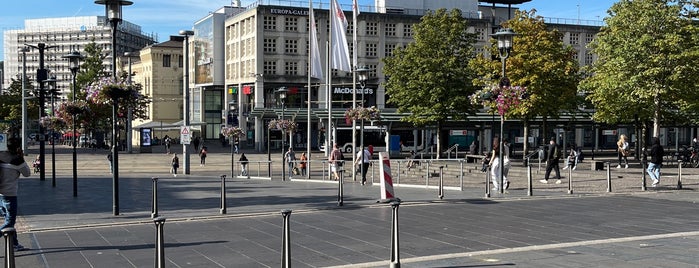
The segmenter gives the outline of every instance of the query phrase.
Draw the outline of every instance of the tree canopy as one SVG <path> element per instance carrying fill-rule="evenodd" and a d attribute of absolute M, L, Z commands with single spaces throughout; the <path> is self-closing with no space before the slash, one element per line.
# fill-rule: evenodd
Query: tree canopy
<path fill-rule="evenodd" d="M 417 126 L 436 125 L 438 130 L 437 139 L 440 139 L 439 131 L 442 124 L 448 120 L 464 120 L 468 114 L 473 114 L 477 108 L 470 104 L 468 98 L 476 89 L 471 82 L 474 77 L 474 72 L 468 67 L 468 61 L 472 58 L 475 41 L 475 34 L 468 32 L 468 23 L 462 16 L 462 12 L 456 9 L 449 11 L 445 9 L 440 9 L 424 15 L 419 24 L 414 25 L 414 41 L 403 48 L 397 48 L 392 55 L 383 59 L 384 65 L 384 72 L 387 77 L 386 87 L 387 103 L 396 104 L 398 112 L 409 113 L 401 120 L 409 122 Z"/>
<path fill-rule="evenodd" d="M 594 120 L 607 123 L 630 123 L 637 117 L 641 120 L 652 120 L 654 125 L 653 135 L 658 136 L 660 124 L 664 122 L 671 123 L 696 123 L 699 100 L 699 92 L 697 86 L 699 50 L 698 43 L 699 30 L 696 21 L 698 5 L 696 1 L 682 0 L 669 1 L 665 0 L 621 0 L 611 7 L 605 20 L 606 24 L 589 46 L 598 58 L 587 71 L 588 75 L 581 84 L 580 88 L 595 107 Z"/>

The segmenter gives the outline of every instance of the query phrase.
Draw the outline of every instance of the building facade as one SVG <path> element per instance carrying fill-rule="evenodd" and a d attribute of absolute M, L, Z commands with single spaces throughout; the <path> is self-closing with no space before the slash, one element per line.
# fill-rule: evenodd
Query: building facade
<path fill-rule="evenodd" d="M 112 70 L 111 63 L 111 40 L 112 35 L 109 23 L 105 16 L 83 16 L 81 17 L 73 17 L 30 19 L 25 20 L 25 25 L 24 29 L 4 31 L 4 47 L 5 71 L 2 77 L 4 84 L 9 84 L 12 78 L 21 77 L 23 65 L 23 54 L 20 50 L 27 45 L 35 46 L 39 43 L 44 43 L 48 48 L 44 53 L 44 68 L 49 71 L 50 76 L 55 76 L 57 80 L 56 86 L 61 94 L 61 99 L 65 99 L 70 92 L 70 85 L 72 78 L 68 60 L 61 57 L 73 51 L 82 52 L 86 45 L 94 41 L 102 50 L 106 56 L 103 63 L 108 70 Z M 127 21 L 122 21 L 118 28 L 116 47 L 117 56 L 129 51 L 137 51 L 146 46 L 154 43 L 154 37 L 142 32 L 141 27 Z M 28 81 L 36 82 L 36 71 L 39 67 L 39 50 L 32 48 L 26 55 L 26 64 Z"/>

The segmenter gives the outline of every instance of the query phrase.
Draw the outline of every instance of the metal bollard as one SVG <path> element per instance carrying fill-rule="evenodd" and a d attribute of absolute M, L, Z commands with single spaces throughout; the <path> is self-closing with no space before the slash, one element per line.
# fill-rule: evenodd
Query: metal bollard
<path fill-rule="evenodd" d="M 426 172 L 426 187 L 429 187 L 429 184 L 430 174 L 431 176 L 430 171 L 430 163 L 428 160 L 426 167 L 427 165 Z"/>
<path fill-rule="evenodd" d="M 646 163 L 645 161 L 641 161 L 642 167 L 642 182 L 641 189 L 642 191 L 646 191 L 647 190 L 646 179 Z"/>
<path fill-rule="evenodd" d="M 154 219 L 159 216 L 158 215 L 158 186 L 157 188 L 158 182 L 158 178 L 156 177 L 152 177 L 152 189 L 151 218 Z"/>
<path fill-rule="evenodd" d="M 343 206 L 343 186 L 344 182 L 343 177 L 342 170 L 339 170 L 340 174 L 338 182 L 338 196 L 337 205 L 339 206 Z"/>
<path fill-rule="evenodd" d="M 282 244 L 281 267 L 283 268 L 291 268 L 291 260 L 290 233 L 289 220 L 292 210 L 285 209 L 281 211 L 283 218 L 283 239 Z"/>
<path fill-rule="evenodd" d="M 226 194 L 226 175 L 224 174 L 225 175 L 221 175 L 221 186 L 220 205 L 220 214 L 225 214 L 227 213 Z"/>
<path fill-rule="evenodd" d="M 569 174 L 568 179 L 568 194 L 573 194 L 572 183 L 572 168 L 569 167 L 568 170 Z"/>
<path fill-rule="evenodd" d="M 440 173 L 438 189 L 438 196 L 440 199 L 441 201 L 444 197 L 443 180 L 443 167 L 445 166 L 440 166 L 439 169 L 440 169 Z"/>
<path fill-rule="evenodd" d="M 7 227 L 0 230 L 0 231 L 5 239 L 5 249 L 4 268 L 13 268 L 15 267 L 14 244 L 13 240 L 16 234 L 15 228 L 11 227 Z"/>
<path fill-rule="evenodd" d="M 464 189 L 464 160 L 460 160 L 460 191 L 463 191 Z"/>
<path fill-rule="evenodd" d="M 533 195 L 532 182 L 532 170 L 531 165 L 527 165 L 527 177 L 528 183 L 527 194 L 528 196 L 532 196 Z"/>
<path fill-rule="evenodd" d="M 490 180 L 489 173 L 487 170 L 485 173 L 485 198 L 489 198 L 491 196 L 490 193 Z"/>
<path fill-rule="evenodd" d="M 391 240 L 391 251 L 390 268 L 400 268 L 399 247 L 399 232 L 398 217 L 397 213 L 400 203 L 401 202 L 395 201 L 390 203 L 392 210 L 392 217 Z"/>
<path fill-rule="evenodd" d="M 607 174 L 607 192 L 612 192 L 611 174 L 610 162 L 606 162 Z"/>
<path fill-rule="evenodd" d="M 682 185 L 682 160 L 679 160 L 678 163 L 678 174 L 677 189 L 681 189 L 680 190 L 683 188 Z"/>
<path fill-rule="evenodd" d="M 155 267 L 162 268 L 166 267 L 165 266 L 164 242 L 164 234 L 163 229 L 166 219 L 162 217 L 158 217 L 153 220 L 156 226 L 156 240 Z"/>

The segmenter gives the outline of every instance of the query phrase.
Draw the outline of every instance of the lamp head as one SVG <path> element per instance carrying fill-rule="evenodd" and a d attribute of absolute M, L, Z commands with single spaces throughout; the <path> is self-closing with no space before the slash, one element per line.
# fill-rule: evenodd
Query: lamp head
<path fill-rule="evenodd" d="M 65 58 L 69 60 L 70 64 L 70 68 L 71 72 L 76 73 L 80 66 L 80 61 L 83 57 L 80 53 L 76 51 L 72 51 L 72 52 L 66 55 L 62 56 L 62 58 Z"/>
<path fill-rule="evenodd" d="M 508 28 L 504 28 L 497 31 L 496 33 L 491 35 L 497 39 L 497 43 L 499 52 L 501 58 L 507 58 L 513 47 L 513 38 L 516 34 L 512 29 Z"/>
<path fill-rule="evenodd" d="M 179 33 L 179 35 L 187 36 L 191 36 L 194 35 L 194 31 L 190 30 L 180 30 Z"/>
<path fill-rule="evenodd" d="M 279 97 L 282 101 L 286 99 L 288 91 L 287 87 L 282 87 L 278 89 L 276 91 L 279 96 Z"/>
<path fill-rule="evenodd" d="M 97 0 L 93 3 L 101 5 L 105 5 L 105 9 L 107 18 L 111 21 L 122 21 L 122 6 L 132 5 L 133 3 L 132 1 L 124 0 Z"/>
<path fill-rule="evenodd" d="M 358 67 L 355 71 L 357 72 L 357 79 L 362 83 L 366 82 L 368 79 L 369 72 L 372 71 L 366 66 L 360 66 L 362 67 Z"/>

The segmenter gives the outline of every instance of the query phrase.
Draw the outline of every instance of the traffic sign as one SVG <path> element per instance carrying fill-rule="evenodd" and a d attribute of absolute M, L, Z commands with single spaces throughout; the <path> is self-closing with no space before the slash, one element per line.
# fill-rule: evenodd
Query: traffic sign
<path fill-rule="evenodd" d="M 191 140 L 191 130 L 190 126 L 181 126 L 180 136 L 180 140 L 182 144 L 184 144 L 189 145 Z"/>

